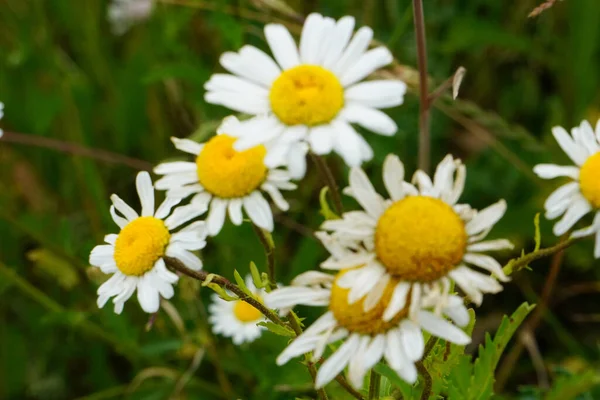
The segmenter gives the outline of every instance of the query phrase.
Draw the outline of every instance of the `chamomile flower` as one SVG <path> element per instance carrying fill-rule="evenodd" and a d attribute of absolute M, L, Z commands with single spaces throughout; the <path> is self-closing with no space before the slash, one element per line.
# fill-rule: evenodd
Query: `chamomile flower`
<path fill-rule="evenodd" d="M 591 212 L 595 215 L 591 226 L 573 232 L 571 237 L 583 237 L 595 234 L 595 244 L 594 257 L 600 259 L 600 120 L 594 130 L 588 121 L 583 121 L 579 127 L 573 128 L 570 135 L 563 127 L 556 127 L 552 129 L 552 134 L 560 146 L 576 166 L 561 166 L 554 164 L 539 164 L 534 167 L 534 172 L 543 179 L 552 179 L 558 177 L 567 177 L 573 180 L 561 186 L 552 193 L 547 199 L 544 206 L 546 211 L 545 215 L 548 220 L 563 216 L 554 226 L 553 231 L 555 235 L 560 236 L 568 232 L 582 217 Z"/>
<path fill-rule="evenodd" d="M 234 150 L 235 136 L 228 132 L 236 132 L 240 122 L 234 117 L 227 117 L 217 132 L 217 135 L 202 145 L 191 140 L 172 138 L 176 148 L 196 157 L 195 162 L 171 162 L 158 165 L 153 172 L 165 176 L 156 182 L 156 189 L 167 190 L 167 195 L 182 198 L 195 194 L 191 201 L 191 205 L 197 205 L 202 208 L 210 206 L 207 222 L 208 234 L 213 236 L 219 233 L 224 223 L 226 214 L 235 225 L 240 225 L 243 219 L 242 208 L 254 224 L 269 231 L 273 230 L 273 215 L 269 204 L 263 196 L 262 191 L 267 192 L 278 208 L 285 211 L 290 207 L 279 190 L 293 190 L 297 186 L 290 182 L 290 176 L 285 170 L 266 167 L 266 161 L 269 157 L 266 146 L 259 145 L 243 151 Z"/>
<path fill-rule="evenodd" d="M 178 281 L 178 276 L 167 269 L 164 258 L 169 257 L 176 258 L 189 268 L 195 270 L 202 269 L 202 261 L 189 251 L 199 250 L 205 246 L 205 231 L 204 222 L 198 221 L 175 233 L 173 231 L 205 211 L 196 207 L 184 206 L 171 211 L 181 200 L 167 197 L 163 203 L 155 210 L 154 189 L 148 172 L 141 172 L 137 175 L 136 184 L 142 210 L 140 215 L 115 194 L 111 196 L 112 204 L 110 212 L 114 221 L 120 228 L 119 234 L 110 234 L 105 237 L 106 244 L 96 246 L 91 252 L 89 261 L 91 265 L 99 267 L 101 271 L 112 276 L 99 287 L 97 304 L 101 309 L 113 296 L 114 310 L 119 315 L 122 311 L 125 303 L 137 289 L 138 300 L 144 312 L 153 313 L 159 309 L 160 297 L 168 299 L 174 295 L 173 284 Z"/>
<path fill-rule="evenodd" d="M 320 359 L 328 344 L 343 340 L 339 348 L 319 367 L 315 384 L 317 388 L 321 388 L 333 379 L 348 365 L 348 381 L 356 388 L 361 388 L 365 374 L 384 357 L 390 366 L 401 378 L 412 384 L 418 379 L 415 363 L 422 358 L 424 350 L 423 329 L 438 337 L 463 346 L 470 342 L 470 336 L 440 315 L 447 315 L 457 326 L 466 326 L 469 321 L 469 315 L 460 296 L 450 295 L 447 302 L 437 315 L 427 309 L 436 303 L 429 304 L 425 301 L 415 309 L 416 318 L 409 318 L 409 308 L 415 308 L 408 299 L 391 320 L 383 321 L 383 314 L 395 295 L 395 288 L 398 283 L 396 278 L 382 279 L 377 282 L 375 291 L 353 304 L 348 303 L 348 290 L 340 284 L 354 269 L 340 271 L 334 276 L 326 273 L 311 271 L 299 275 L 290 286 L 274 290 L 266 295 L 265 302 L 268 307 L 286 309 L 299 305 L 325 306 L 329 309 L 291 343 L 275 360 L 280 365 L 287 363 L 290 359 L 312 351 L 314 360 Z M 364 311 L 364 303 L 376 304 L 368 312 Z"/>
<path fill-rule="evenodd" d="M 239 345 L 252 342 L 260 337 L 264 328 L 256 324 L 266 320 L 262 313 L 251 305 L 241 300 L 229 301 L 225 301 L 217 295 L 213 293 L 212 298 L 212 303 L 209 307 L 210 316 L 209 320 L 212 325 L 212 330 L 215 334 L 219 334 L 226 337 L 231 337 L 234 344 Z M 245 284 L 255 297 L 262 299 L 265 295 L 265 291 L 261 289 L 257 289 L 252 280 L 249 274 L 245 280 Z"/>
<path fill-rule="evenodd" d="M 0 103 L 0 121 L 3 117 L 4 113 L 4 105 L 1 101 Z M 0 129 L 0 139 L 3 135 L 3 131 L 4 130 Z"/>
<path fill-rule="evenodd" d="M 359 168 L 353 168 L 350 173 L 350 185 L 344 192 L 354 197 L 365 210 L 344 213 L 342 219 L 326 221 L 321 228 L 332 233 L 321 232 L 317 234 L 332 255 L 322 264 L 322 268 L 338 270 L 352 268 L 338 284 L 349 289 L 349 303 L 354 304 L 366 295 L 375 292 L 373 302 L 364 301 L 365 311 L 375 306 L 378 287 L 383 282 L 394 282 L 393 294 L 382 316 L 384 321 L 391 321 L 409 301 L 417 309 L 426 297 L 438 297 L 438 307 L 444 307 L 453 281 L 477 304 L 481 304 L 483 293 L 495 293 L 503 289 L 494 277 L 471 269 L 471 264 L 493 274 L 502 281 L 508 280 L 497 260 L 481 252 L 491 250 L 510 249 L 513 245 L 505 239 L 483 241 L 493 226 L 505 214 L 506 204 L 503 199 L 479 212 L 466 205 L 457 203 L 464 187 L 467 168 L 449 155 L 438 165 L 433 181 L 422 170 L 415 173 L 412 184 L 404 181 L 404 167 L 398 157 L 389 154 L 384 163 L 383 181 L 391 199 L 386 200 L 375 191 L 365 173 Z"/>
<path fill-rule="evenodd" d="M 356 166 L 373 157 L 372 149 L 351 124 L 356 124 L 381 135 L 393 135 L 398 130 L 395 122 L 379 109 L 390 108 L 402 104 L 406 86 L 403 81 L 383 80 L 362 81 L 369 75 L 378 69 L 391 63 L 394 58 L 384 46 L 367 50 L 374 34 L 370 28 L 362 27 L 353 35 L 355 20 L 348 15 L 337 21 L 314 13 L 308 16 L 304 25 L 298 48 L 288 30 L 281 24 L 269 24 L 263 29 L 274 59 L 259 49 L 246 45 L 236 53 L 227 51 L 219 61 L 230 74 L 214 74 L 206 84 L 206 101 L 248 114 L 263 116 L 249 127 L 246 137 L 236 144 L 236 148 L 243 149 L 261 143 L 275 143 L 276 161 L 285 160 L 294 178 L 302 178 L 306 168 L 305 156 L 308 148 L 316 154 L 327 154 L 333 151 L 341 155 L 348 165 Z"/>
<path fill-rule="evenodd" d="M 108 8 L 108 19 L 114 34 L 118 35 L 122 35 L 134 25 L 149 18 L 154 6 L 154 0 L 112 0 L 112 1 Z"/>

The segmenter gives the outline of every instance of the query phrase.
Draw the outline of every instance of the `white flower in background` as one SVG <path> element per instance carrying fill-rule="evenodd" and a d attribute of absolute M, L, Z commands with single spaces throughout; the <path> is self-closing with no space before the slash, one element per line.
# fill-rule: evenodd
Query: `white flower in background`
<path fill-rule="evenodd" d="M 357 166 L 373 157 L 371 146 L 352 128 L 354 123 L 381 135 L 393 135 L 397 130 L 396 122 L 378 109 L 389 108 L 402 104 L 406 86 L 402 81 L 382 80 L 362 81 L 370 74 L 393 61 L 391 53 L 384 46 L 368 50 L 374 33 L 369 27 L 361 27 L 353 37 L 354 17 L 346 16 L 337 21 L 317 14 L 310 14 L 305 21 L 298 48 L 288 30 L 281 24 L 268 24 L 263 31 L 275 60 L 256 47 L 245 45 L 238 53 L 228 52 L 222 55 L 220 62 L 231 74 L 214 74 L 205 85 L 207 102 L 221 105 L 240 112 L 263 117 L 251 123 L 244 138 L 236 144 L 236 148 L 243 149 L 261 143 L 274 143 L 276 157 L 271 160 L 275 163 L 286 161 L 293 178 L 302 178 L 306 168 L 305 156 L 308 148 L 316 154 L 328 154 L 333 151 L 341 155 L 349 166 Z"/>
<path fill-rule="evenodd" d="M 195 270 L 202 269 L 202 261 L 190 252 L 204 248 L 206 236 L 204 222 L 195 222 L 175 233 L 172 231 L 204 212 L 197 207 L 185 206 L 177 208 L 171 213 L 171 209 L 179 203 L 180 199 L 168 198 L 155 210 L 154 189 L 148 172 L 141 172 L 137 175 L 136 184 L 142 208 L 141 216 L 115 194 L 111 195 L 112 204 L 110 212 L 114 221 L 121 229 L 119 234 L 110 234 L 105 237 L 106 244 L 97 246 L 92 250 L 89 261 L 91 265 L 99 267 L 103 273 L 114 274 L 98 288 L 98 307 L 102 308 L 110 298 L 114 297 L 114 312 L 120 315 L 126 302 L 136 290 L 139 303 L 145 312 L 152 313 L 159 309 L 160 297 L 168 299 L 174 295 L 173 284 L 178 281 L 178 276 L 167 269 L 164 257 L 176 258 L 189 268 Z"/>
<path fill-rule="evenodd" d="M 277 358 L 277 364 L 281 365 L 302 354 L 312 351 L 314 361 L 320 359 L 328 345 L 339 340 L 344 340 L 336 351 L 324 361 L 317 373 L 316 387 L 321 388 L 333 379 L 348 365 L 348 381 L 356 388 L 362 387 L 364 376 L 380 359 L 385 359 L 389 365 L 402 379 L 412 384 L 417 380 L 417 371 L 414 364 L 422 358 L 424 350 L 423 329 L 438 337 L 463 346 L 470 342 L 470 336 L 440 315 L 444 314 L 460 326 L 468 325 L 470 318 L 461 297 L 450 295 L 446 304 L 437 314 L 428 310 L 433 304 L 424 303 L 415 310 L 416 318 L 408 318 L 409 308 L 414 308 L 409 299 L 390 321 L 383 321 L 383 313 L 393 298 L 397 281 L 394 277 L 388 280 L 380 279 L 376 286 L 377 292 L 373 292 L 355 304 L 348 303 L 348 289 L 341 287 L 340 282 L 353 270 L 342 270 L 335 276 L 315 271 L 310 271 L 297 276 L 290 286 L 275 290 L 265 295 L 265 303 L 269 308 L 289 309 L 297 305 L 327 306 L 328 310 L 291 343 Z M 365 313 L 363 303 L 377 304 Z"/>
<path fill-rule="evenodd" d="M 0 103 L 0 121 L 3 117 L 4 113 L 4 105 L 1 101 Z M 3 135 L 3 131 L 4 130 L 0 129 L 0 139 Z"/>
<path fill-rule="evenodd" d="M 256 324 L 266 320 L 262 313 L 251 305 L 241 300 L 229 301 L 225 301 L 217 295 L 213 293 L 212 298 L 212 303 L 209 307 L 210 316 L 209 320 L 212 325 L 212 331 L 225 337 L 231 337 L 234 344 L 239 345 L 252 342 L 260 337 L 264 328 Z M 265 295 L 265 291 L 261 289 L 257 289 L 252 280 L 249 274 L 245 280 L 245 284 L 255 297 L 263 299 Z"/>
<path fill-rule="evenodd" d="M 350 186 L 343 192 L 354 197 L 364 210 L 344 213 L 342 219 L 326 221 L 321 228 L 332 233 L 321 232 L 317 234 L 332 255 L 322 264 L 322 268 L 336 270 L 354 268 L 339 280 L 339 285 L 349 290 L 349 303 L 354 304 L 366 295 L 374 297 L 364 303 L 366 312 L 377 304 L 377 296 L 381 294 L 380 286 L 387 282 L 394 282 L 393 294 L 383 315 L 383 321 L 391 321 L 409 302 L 416 311 L 429 298 L 437 298 L 437 308 L 445 307 L 453 280 L 478 306 L 482 301 L 483 293 L 496 293 L 503 289 L 494 277 L 474 270 L 468 264 L 476 266 L 504 281 L 508 280 L 497 260 L 481 252 L 490 250 L 511 249 L 513 245 L 505 239 L 483 241 L 493 226 L 506 212 L 506 204 L 503 199 L 479 212 L 467 205 L 456 204 L 464 189 L 466 167 L 449 155 L 437 166 L 433 181 L 422 170 L 415 173 L 412 184 L 404 181 L 404 167 L 398 157 L 389 154 L 384 163 L 383 181 L 391 199 L 386 200 L 376 192 L 365 173 L 359 168 L 353 168 L 350 173 Z"/>
<path fill-rule="evenodd" d="M 261 144 L 243 151 L 234 150 L 235 137 L 241 123 L 234 117 L 227 117 L 217 131 L 218 135 L 203 144 L 185 139 L 171 138 L 177 148 L 196 157 L 195 162 L 171 162 L 158 165 L 153 172 L 165 176 L 156 182 L 156 189 L 167 190 L 167 196 L 184 198 L 195 193 L 191 201 L 192 206 L 197 205 L 202 208 L 210 207 L 207 223 L 209 235 L 213 236 L 219 233 L 222 228 L 227 212 L 234 225 L 239 225 L 243 222 L 242 208 L 254 224 L 269 231 L 273 230 L 273 216 L 269 203 L 263 196 L 262 191 L 267 192 L 279 210 L 287 211 L 289 206 L 279 190 L 293 190 L 297 186 L 290 182 L 288 171 L 266 167 L 270 155 L 266 147 Z"/>
<path fill-rule="evenodd" d="M 600 258 L 600 120 L 596 125 L 595 132 L 588 121 L 583 121 L 580 126 L 572 129 L 571 136 L 563 127 L 556 127 L 552 129 L 552 133 L 559 145 L 563 150 L 576 165 L 572 166 L 561 166 L 554 164 L 539 164 L 534 167 L 534 172 L 543 179 L 552 179 L 558 177 L 567 177 L 574 180 L 561 186 L 552 193 L 547 199 L 544 206 L 546 211 L 545 215 L 547 219 L 554 219 L 562 215 L 560 221 L 555 224 L 553 231 L 555 235 L 560 236 L 566 233 L 583 217 L 591 211 L 595 214 L 592 225 L 586 228 L 572 232 L 572 237 L 582 237 L 595 234 L 595 243 L 594 258 Z"/>
<path fill-rule="evenodd" d="M 149 18 L 153 9 L 154 4 L 154 0 L 112 0 L 111 4 L 108 7 L 108 19 L 111 25 L 113 33 L 119 35 L 123 34 L 135 24 L 143 21 Z"/>

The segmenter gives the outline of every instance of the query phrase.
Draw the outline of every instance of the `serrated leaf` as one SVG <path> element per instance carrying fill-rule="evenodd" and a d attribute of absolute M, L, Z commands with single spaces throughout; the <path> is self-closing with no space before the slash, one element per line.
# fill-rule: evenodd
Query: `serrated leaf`
<path fill-rule="evenodd" d="M 553 400 L 574 399 L 578 396 L 587 392 L 592 388 L 600 384 L 600 375 L 595 371 L 589 370 L 579 374 L 561 377 L 555 381 L 553 387 L 548 392 L 544 398 L 546 400 Z"/>
<path fill-rule="evenodd" d="M 416 399 L 417 394 L 412 385 L 411 385 L 400 378 L 393 369 L 384 363 L 380 362 L 374 368 L 375 371 L 389 380 L 402 394 L 404 400 Z"/>
<path fill-rule="evenodd" d="M 296 336 L 294 332 L 290 329 L 286 327 L 267 321 L 262 321 L 264 322 L 260 322 L 256 325 L 262 326 L 266 328 L 271 332 L 280 336 L 290 337 L 294 337 Z"/>
<path fill-rule="evenodd" d="M 509 318 L 505 315 L 492 341 L 490 334 L 486 334 L 485 345 L 479 347 L 479 353 L 478 358 L 474 364 L 469 393 L 464 399 L 477 400 L 482 400 L 490 398 L 493 393 L 493 388 L 495 372 L 498 362 L 502 354 L 508 343 L 518 328 L 527 316 L 536 306 L 524 302 Z"/>

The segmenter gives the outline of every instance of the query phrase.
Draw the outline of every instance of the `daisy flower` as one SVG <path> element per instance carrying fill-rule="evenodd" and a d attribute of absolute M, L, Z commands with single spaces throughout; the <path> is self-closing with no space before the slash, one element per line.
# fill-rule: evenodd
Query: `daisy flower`
<path fill-rule="evenodd" d="M 262 191 L 267 192 L 278 208 L 285 211 L 290 207 L 279 190 L 293 190 L 297 186 L 290 182 L 290 175 L 284 170 L 267 167 L 266 161 L 269 157 L 266 146 L 258 145 L 243 151 L 234 150 L 234 145 L 236 141 L 235 132 L 239 130 L 239 121 L 234 117 L 227 117 L 217 131 L 217 135 L 204 144 L 185 139 L 172 138 L 176 148 L 197 157 L 194 162 L 171 162 L 158 165 L 153 172 L 165 176 L 156 182 L 156 189 L 167 190 L 167 196 L 183 198 L 195 194 L 190 203 L 201 208 L 211 207 L 206 221 L 209 235 L 214 236 L 219 233 L 224 223 L 226 214 L 235 225 L 240 225 L 243 219 L 242 208 L 254 224 L 268 231 L 273 231 L 273 215 L 269 204 L 263 196 Z"/>
<path fill-rule="evenodd" d="M 1 101 L 0 103 L 0 121 L 3 117 L 4 113 L 4 105 Z M 0 139 L 3 135 L 3 131 L 4 130 L 0 129 Z"/>
<path fill-rule="evenodd" d="M 141 172 L 137 175 L 136 184 L 142 210 L 140 215 L 115 194 L 111 196 L 112 204 L 110 212 L 114 221 L 120 228 L 119 234 L 109 234 L 104 239 L 107 244 L 99 245 L 92 250 L 89 261 L 91 265 L 99 267 L 101 271 L 112 276 L 99 287 L 97 304 L 100 309 L 113 297 L 114 311 L 119 315 L 122 311 L 125 303 L 137 289 L 137 297 L 142 309 L 148 313 L 154 313 L 159 309 L 160 297 L 168 299 L 174 295 L 173 284 L 178 281 L 178 276 L 167 269 L 164 258 L 169 257 L 176 258 L 192 270 L 202 269 L 202 261 L 189 251 L 199 250 L 205 246 L 205 231 L 204 222 L 195 222 L 173 234 L 173 231 L 205 211 L 196 207 L 184 206 L 171 211 L 182 199 L 168 198 L 155 210 L 154 190 L 150 176 L 147 172 Z"/>
<path fill-rule="evenodd" d="M 595 242 L 594 257 L 600 259 L 600 120 L 596 125 L 595 132 L 588 121 L 583 121 L 579 127 L 573 128 L 570 135 L 563 127 L 556 127 L 552 129 L 552 133 L 559 145 L 575 164 L 575 166 L 561 166 L 554 164 L 539 164 L 534 167 L 534 172 L 542 179 L 552 179 L 558 177 L 567 177 L 573 180 L 561 186 L 552 193 L 547 199 L 544 206 L 546 211 L 545 215 L 548 220 L 563 216 L 554 226 L 553 233 L 558 236 L 565 234 L 583 217 L 590 212 L 594 212 L 595 215 L 591 226 L 573 232 L 571 237 L 583 237 L 595 234 Z"/>
<path fill-rule="evenodd" d="M 134 25 L 149 18 L 151 14 L 154 4 L 154 0 L 112 0 L 111 4 L 108 7 L 108 20 L 111 25 L 113 33 L 117 35 L 122 35 Z"/>
<path fill-rule="evenodd" d="M 296 305 L 325 306 L 329 309 L 289 345 L 276 359 L 278 365 L 285 364 L 292 358 L 312 351 L 314 361 L 320 359 L 328 344 L 343 340 L 340 346 L 320 367 L 316 377 L 315 387 L 321 388 L 333 379 L 348 365 L 348 381 L 356 388 L 360 388 L 366 373 L 378 362 L 384 358 L 395 372 L 407 382 L 414 383 L 418 377 L 415 363 L 422 358 L 424 350 L 423 329 L 438 337 L 460 345 L 468 344 L 471 338 L 463 331 L 443 317 L 428 310 L 432 304 L 425 302 L 416 310 L 416 319 L 409 318 L 410 299 L 390 321 L 383 321 L 383 313 L 393 299 L 396 286 L 398 282 L 396 278 L 378 281 L 375 291 L 353 304 L 348 303 L 348 290 L 340 284 L 354 269 L 339 271 L 336 276 L 311 270 L 295 278 L 291 286 L 274 290 L 266 295 L 265 304 L 272 308 L 289 309 Z M 461 297 L 450 295 L 446 304 L 440 311 L 459 326 L 466 326 L 470 319 Z M 364 311 L 363 303 L 377 304 L 368 311 Z"/>
<path fill-rule="evenodd" d="M 511 249 L 513 245 L 505 239 L 483 241 L 493 226 L 506 212 L 506 204 L 503 199 L 479 212 L 457 202 L 464 188 L 466 169 L 462 162 L 449 155 L 437 166 L 433 181 L 422 170 L 415 173 L 412 184 L 404 181 L 404 167 L 398 157 L 389 154 L 384 163 L 383 181 L 391 199 L 385 199 L 376 192 L 365 173 L 359 168 L 353 168 L 350 173 L 350 186 L 343 192 L 354 197 L 365 210 L 344 213 L 342 219 L 326 221 L 321 228 L 332 233 L 319 232 L 319 237 L 331 254 L 330 258 L 321 264 L 322 268 L 335 270 L 353 268 L 338 283 L 349 290 L 349 301 L 352 305 L 366 295 L 374 292 L 372 302 L 364 301 L 365 311 L 375 306 L 381 282 L 394 282 L 393 294 L 383 315 L 384 322 L 392 320 L 409 301 L 417 311 L 424 298 L 438 297 L 438 308 L 444 306 L 454 281 L 478 306 L 482 301 L 483 293 L 497 293 L 503 288 L 493 276 L 473 270 L 470 264 L 492 273 L 502 281 L 508 280 L 497 260 L 481 252 L 490 250 Z"/>
<path fill-rule="evenodd" d="M 264 328 L 258 325 L 259 322 L 266 320 L 262 313 L 251 305 L 241 300 L 230 301 L 226 301 L 214 293 L 212 296 L 212 303 L 209 307 L 210 316 L 209 320 L 212 325 L 212 331 L 225 337 L 231 337 L 234 344 L 239 345 L 252 342 L 260 337 Z M 257 289 L 252 280 L 249 274 L 245 280 L 245 284 L 256 298 L 263 299 L 266 292 L 261 289 Z"/>
<path fill-rule="evenodd" d="M 260 143 L 274 142 L 279 159 L 286 160 L 294 178 L 302 178 L 306 168 L 305 156 L 308 148 L 316 154 L 328 154 L 333 151 L 341 155 L 348 165 L 356 166 L 373 157 L 372 149 L 351 124 L 356 124 L 378 134 L 389 136 L 395 134 L 397 127 L 394 121 L 379 109 L 394 107 L 402 104 L 407 85 L 402 81 L 384 80 L 363 81 L 371 73 L 393 61 L 391 52 L 382 46 L 368 50 L 374 33 L 369 27 L 362 27 L 353 35 L 355 20 L 348 15 L 337 21 L 314 13 L 308 16 L 304 25 L 298 48 L 288 30 L 281 24 L 268 24 L 263 30 L 274 59 L 256 47 L 245 45 L 237 53 L 229 52 L 222 54 L 220 64 L 232 74 L 214 74 L 205 85 L 207 102 L 221 105 L 246 114 L 263 116 L 257 129 L 249 129 L 247 139 L 235 145 L 240 149 Z"/>

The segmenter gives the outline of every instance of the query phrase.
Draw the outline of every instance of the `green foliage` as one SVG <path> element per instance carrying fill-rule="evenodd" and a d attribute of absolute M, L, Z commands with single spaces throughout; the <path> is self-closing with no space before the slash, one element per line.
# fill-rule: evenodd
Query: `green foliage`
<path fill-rule="evenodd" d="M 535 306 L 532 306 L 527 303 L 523 303 L 510 317 L 504 316 L 500 325 L 493 339 L 486 332 L 485 344 L 479 346 L 478 357 L 472 365 L 467 358 L 463 358 L 451 374 L 450 377 L 451 384 L 448 389 L 449 399 L 474 400 L 482 400 L 490 398 L 493 393 L 493 386 L 496 367 L 504 350 L 517 329 Z"/>

